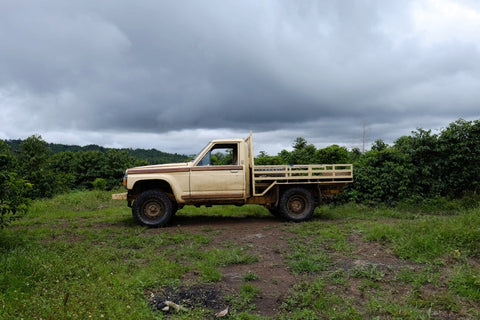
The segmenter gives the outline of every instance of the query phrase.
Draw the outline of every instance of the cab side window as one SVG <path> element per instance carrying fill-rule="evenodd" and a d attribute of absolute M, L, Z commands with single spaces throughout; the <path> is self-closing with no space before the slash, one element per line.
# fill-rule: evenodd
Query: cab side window
<path fill-rule="evenodd" d="M 216 144 L 209 150 L 198 164 L 198 166 L 217 165 L 215 166 L 230 165 L 238 165 L 238 144 Z"/>

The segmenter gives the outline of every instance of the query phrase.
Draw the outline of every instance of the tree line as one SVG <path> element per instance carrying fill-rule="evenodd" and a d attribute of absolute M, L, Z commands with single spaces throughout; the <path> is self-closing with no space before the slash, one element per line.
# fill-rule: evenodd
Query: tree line
<path fill-rule="evenodd" d="M 131 156 L 145 161 L 149 164 L 172 163 L 185 161 L 190 158 L 189 156 L 173 153 L 174 154 L 165 152 L 152 148 L 153 149 L 137 149 L 126 148 L 122 149 L 114 149 L 117 150 L 122 150 L 127 152 Z M 99 151 L 103 153 L 107 152 L 112 149 L 92 144 L 84 146 L 59 144 L 55 143 L 46 143 L 47 147 L 52 154 L 70 151 L 74 153 L 81 151 Z M 25 140 L 17 139 L 4 141 L 10 146 L 12 151 L 20 153 L 22 144 Z"/>
<path fill-rule="evenodd" d="M 51 197 L 56 194 L 75 189 L 105 189 L 109 190 L 120 185 L 125 169 L 131 167 L 158 163 L 179 162 L 189 160 L 188 156 L 176 154 L 170 154 L 153 149 L 149 150 L 135 149 L 110 149 L 92 145 L 81 147 L 47 143 L 40 136 L 34 135 L 24 140 L 0 140 L 0 227 L 6 224 L 18 214 L 26 211 L 28 202 L 32 199 Z"/>
<path fill-rule="evenodd" d="M 380 140 L 375 141 L 370 150 L 363 153 L 358 149 L 349 150 L 344 146 L 333 145 L 319 149 L 301 137 L 295 138 L 292 151 L 283 150 L 273 157 L 262 151 L 255 160 L 255 164 L 313 164 L 317 163 L 330 164 L 354 163 L 354 183 L 347 186 L 342 200 L 372 204 L 381 203 L 394 206 L 398 201 L 409 199 L 413 201 L 438 197 L 449 197 L 456 198 L 468 195 L 477 195 L 480 188 L 480 120 L 470 121 L 459 119 L 435 134 L 430 130 L 416 129 L 411 135 L 398 138 L 391 146 Z M 188 156 L 163 153 L 156 150 L 109 149 L 93 145 L 84 147 L 47 144 L 41 137 L 33 135 L 25 140 L 0 141 L 0 227 L 17 214 L 26 210 L 29 199 L 48 197 L 74 189 L 110 189 L 119 185 L 126 168 L 155 163 L 180 162 L 188 160 Z"/>
<path fill-rule="evenodd" d="M 440 197 L 458 198 L 466 196 L 476 196 L 480 190 L 480 120 L 468 121 L 459 119 L 435 134 L 431 130 L 417 129 L 411 135 L 398 138 L 391 146 L 380 140 L 375 141 L 369 151 L 362 153 L 359 149 L 347 150 L 347 148 L 336 145 L 318 149 L 301 137 L 295 140 L 292 151 L 283 150 L 275 156 L 270 156 L 263 151 L 256 160 L 256 164 L 308 164 L 321 163 L 325 164 L 348 163 L 354 163 L 354 183 L 347 186 L 343 200 L 367 203 L 383 203 L 394 206 L 397 202 L 408 199 L 418 201 Z"/>

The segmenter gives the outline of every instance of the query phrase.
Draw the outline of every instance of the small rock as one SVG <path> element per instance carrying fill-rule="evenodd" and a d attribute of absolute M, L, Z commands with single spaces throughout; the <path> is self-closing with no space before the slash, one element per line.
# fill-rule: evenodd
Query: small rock
<path fill-rule="evenodd" d="M 227 307 L 227 308 L 215 314 L 215 317 L 219 318 L 224 317 L 228 314 L 229 310 L 229 307 Z"/>
<path fill-rule="evenodd" d="M 173 307 L 177 312 L 180 311 L 187 311 L 187 309 L 186 308 L 171 301 L 165 301 L 164 304 L 170 307 Z"/>
<path fill-rule="evenodd" d="M 169 307 L 163 302 L 159 302 L 156 306 L 157 310 L 161 310 L 164 311 L 166 310 L 162 310 L 166 307 Z"/>

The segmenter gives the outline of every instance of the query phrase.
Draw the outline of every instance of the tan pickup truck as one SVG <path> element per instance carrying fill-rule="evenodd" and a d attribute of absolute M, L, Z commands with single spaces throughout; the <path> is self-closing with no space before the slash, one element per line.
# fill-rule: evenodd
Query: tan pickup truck
<path fill-rule="evenodd" d="M 220 204 L 232 204 L 236 205 L 253 204 L 265 206 L 273 214 L 291 221 L 302 221 L 310 219 L 315 208 L 324 198 L 342 192 L 344 186 L 353 181 L 353 168 L 351 164 L 282 165 L 254 165 L 252 133 L 250 136 L 244 139 L 225 139 L 211 141 L 192 161 L 185 163 L 154 165 L 131 168 L 126 171 L 123 183 L 128 192 L 113 195 L 114 199 L 126 199 L 136 221 L 144 226 L 155 227 L 165 226 L 178 209 L 186 205 L 205 206 Z"/>

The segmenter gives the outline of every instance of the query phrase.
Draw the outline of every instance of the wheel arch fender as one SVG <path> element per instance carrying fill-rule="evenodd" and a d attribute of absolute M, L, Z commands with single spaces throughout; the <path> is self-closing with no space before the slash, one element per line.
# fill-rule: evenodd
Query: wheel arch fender
<path fill-rule="evenodd" d="M 158 190 L 170 195 L 171 200 L 175 200 L 178 204 L 179 198 L 179 194 L 181 194 L 181 189 L 173 179 L 171 179 L 167 176 L 163 177 L 152 177 L 144 179 L 138 179 L 135 181 L 131 190 L 131 194 L 137 196 L 144 192 L 148 190 Z"/>
<path fill-rule="evenodd" d="M 318 192 L 315 184 L 285 184 L 283 185 L 279 185 L 279 189 L 278 193 L 279 197 L 280 198 L 283 194 L 291 189 L 299 189 L 297 188 L 303 189 L 309 192 L 316 201 L 318 197 Z"/>

